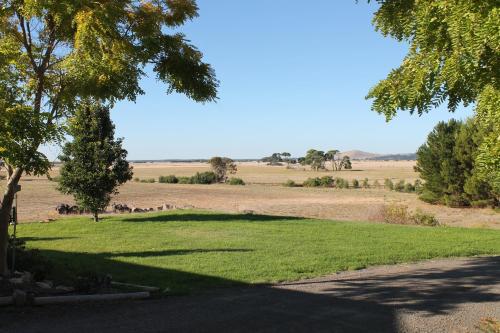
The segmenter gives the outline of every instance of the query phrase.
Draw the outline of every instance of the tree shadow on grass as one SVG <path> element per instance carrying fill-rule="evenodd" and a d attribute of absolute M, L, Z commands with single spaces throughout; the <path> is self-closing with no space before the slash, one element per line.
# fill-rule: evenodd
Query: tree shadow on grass
<path fill-rule="evenodd" d="M 283 221 L 300 221 L 306 218 L 298 217 L 249 214 L 234 214 L 212 213 L 182 213 L 178 214 L 166 214 L 146 216 L 148 215 L 134 216 L 128 215 L 120 219 L 120 221 L 127 222 L 260 222 Z"/>
<path fill-rule="evenodd" d="M 18 236 L 19 240 L 28 242 L 41 241 L 53 241 L 64 240 L 73 239 L 77 239 L 80 237 L 19 237 Z"/>
<path fill-rule="evenodd" d="M 152 257 L 170 256 L 179 255 L 184 255 L 204 253 L 226 253 L 237 252 L 241 253 L 246 252 L 251 252 L 255 250 L 249 249 L 236 249 L 233 248 L 229 249 L 177 249 L 167 250 L 153 251 L 131 252 L 123 252 L 101 253 L 98 254 L 107 257 L 143 257 L 141 258 Z"/>
<path fill-rule="evenodd" d="M 62 264 L 74 265 L 78 263 L 90 269 L 113 274 L 116 281 L 154 285 L 160 285 L 176 290 L 198 291 L 212 288 L 211 292 L 188 297 L 169 297 L 152 300 L 130 302 L 82 304 L 34 308 L 21 311 L 14 309 L 0 312 L 1 332 L 109 332 L 113 331 L 128 332 L 195 332 L 254 332 L 258 331 L 277 332 L 333 332 L 399 332 L 401 327 L 399 311 L 427 311 L 431 314 L 443 314 L 468 303 L 499 302 L 500 298 L 497 288 L 500 281 L 500 257 L 477 258 L 452 269 L 415 270 L 411 272 L 383 274 L 353 278 L 325 280 L 323 285 L 315 287 L 314 282 L 304 282 L 286 285 L 278 288 L 269 286 L 251 287 L 240 281 L 176 270 L 148 266 L 114 260 L 106 254 L 74 253 L 42 250 L 45 255 Z M 213 290 L 213 288 L 228 286 L 235 288 Z M 68 265 L 66 269 L 75 269 Z"/>

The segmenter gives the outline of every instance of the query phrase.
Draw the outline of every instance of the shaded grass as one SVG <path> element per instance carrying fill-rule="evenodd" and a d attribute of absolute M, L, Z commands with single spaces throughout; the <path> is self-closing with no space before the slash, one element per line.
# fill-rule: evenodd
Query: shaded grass
<path fill-rule="evenodd" d="M 400 263 L 440 257 L 500 254 L 500 231 L 490 230 L 454 228 L 433 228 L 380 224 L 326 221 L 288 217 L 224 214 L 190 210 L 161 213 L 113 216 L 105 217 L 101 223 L 94 223 L 88 218 L 81 217 L 61 220 L 50 224 L 26 224 L 18 226 L 18 235 L 27 240 L 28 246 L 40 249 L 44 254 L 55 262 L 57 273 L 67 276 L 89 271 L 112 275 L 115 281 L 145 284 L 168 288 L 174 293 L 181 293 L 228 285 L 278 282 L 318 276 L 345 270 L 364 268 L 371 265 Z"/>

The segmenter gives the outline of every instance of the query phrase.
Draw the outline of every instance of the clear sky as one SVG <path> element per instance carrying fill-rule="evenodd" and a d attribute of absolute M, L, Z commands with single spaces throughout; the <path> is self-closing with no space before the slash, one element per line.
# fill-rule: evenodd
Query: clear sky
<path fill-rule="evenodd" d="M 348 150 L 355 149 L 378 153 L 412 153 L 424 142 L 427 135 L 437 122 L 453 117 L 462 119 L 472 114 L 470 107 L 451 114 L 443 107 L 421 117 L 402 113 L 388 124 L 384 117 L 371 111 L 369 102 L 364 98 L 370 88 L 393 68 L 399 65 L 408 47 L 377 33 L 371 24 L 372 15 L 378 5 L 354 0 L 318 0 L 310 1 L 286 0 L 198 0 L 201 16 L 179 29 L 205 54 L 205 60 L 213 65 L 221 83 L 218 103 L 198 104 L 181 95 L 165 95 L 166 87 L 155 80 L 153 74 L 141 82 L 146 94 L 139 97 L 136 103 L 120 102 L 112 112 L 118 136 L 125 138 L 125 146 L 131 159 L 207 158 L 217 155 L 239 158 L 254 158 L 266 156 L 274 152 L 288 151 L 294 156 L 301 156 L 310 148 L 325 150 L 332 149 Z M 52 147 L 48 152 L 52 157 L 60 150 Z"/>

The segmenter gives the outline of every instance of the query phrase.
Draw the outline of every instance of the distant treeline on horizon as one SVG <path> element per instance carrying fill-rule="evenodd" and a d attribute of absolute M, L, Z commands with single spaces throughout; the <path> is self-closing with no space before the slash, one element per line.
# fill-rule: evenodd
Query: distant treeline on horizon
<path fill-rule="evenodd" d="M 416 153 L 411 153 L 409 154 L 398 154 L 382 155 L 364 159 L 358 159 L 354 158 L 353 160 L 375 160 L 382 161 L 397 160 L 395 161 L 404 160 L 416 160 Z M 159 160 L 130 160 L 130 162 L 135 163 L 153 163 L 157 162 L 178 163 L 208 163 L 209 159 L 161 159 Z M 232 159 L 236 162 L 260 162 L 263 160 L 260 158 L 250 158 L 246 159 Z"/>

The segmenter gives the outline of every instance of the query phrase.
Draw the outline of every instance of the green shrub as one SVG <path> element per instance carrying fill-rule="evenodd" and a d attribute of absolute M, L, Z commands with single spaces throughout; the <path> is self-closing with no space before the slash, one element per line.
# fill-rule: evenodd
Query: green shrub
<path fill-rule="evenodd" d="M 136 177 L 132 180 L 135 182 L 140 182 L 140 178 Z"/>
<path fill-rule="evenodd" d="M 8 265 L 9 269 L 12 269 L 12 252 L 15 247 L 15 269 L 19 271 L 28 271 L 32 273 L 35 281 L 41 281 L 46 279 L 51 272 L 53 268 L 52 262 L 42 255 L 38 249 L 26 249 L 25 241 L 18 238 L 14 241 L 14 237 L 9 237 L 7 251 Z"/>
<path fill-rule="evenodd" d="M 179 182 L 178 178 L 174 175 L 171 175 L 167 176 L 160 176 L 159 179 L 159 183 L 175 184 Z"/>
<path fill-rule="evenodd" d="M 407 206 L 400 204 L 394 204 L 384 205 L 381 210 L 381 218 L 384 222 L 394 224 L 411 224 L 411 215 Z"/>
<path fill-rule="evenodd" d="M 441 203 L 441 199 L 440 196 L 432 192 L 428 191 L 424 189 L 419 196 L 419 199 L 425 202 L 432 204 L 437 204 Z"/>
<path fill-rule="evenodd" d="M 387 223 L 396 224 L 410 225 L 411 224 L 425 226 L 440 226 L 438 221 L 433 214 L 426 213 L 418 209 L 413 215 L 406 205 L 393 203 L 391 204 L 383 206 L 380 211 L 380 216 L 376 219 L 383 221 Z"/>
<path fill-rule="evenodd" d="M 457 208 L 467 206 L 469 206 L 470 203 L 464 195 L 444 195 L 443 200 L 444 204 L 448 206 L 453 208 Z"/>
<path fill-rule="evenodd" d="M 245 185 L 245 182 L 240 178 L 232 177 L 234 178 L 230 178 L 228 182 L 229 185 Z"/>
<path fill-rule="evenodd" d="M 492 200 L 476 200 L 471 202 L 471 207 L 478 208 L 485 208 L 489 206 L 493 206 L 493 204 Z"/>
<path fill-rule="evenodd" d="M 410 183 L 406 183 L 404 186 L 404 192 L 408 193 L 412 193 L 415 192 L 415 186 Z"/>
<path fill-rule="evenodd" d="M 353 189 L 354 188 L 359 188 L 360 186 L 359 181 L 357 179 L 353 179 L 352 182 Z"/>
<path fill-rule="evenodd" d="M 427 213 L 424 212 L 419 209 L 411 216 L 411 218 L 414 224 L 426 226 L 439 226 L 439 222 L 433 214 Z"/>
<path fill-rule="evenodd" d="M 332 187 L 334 184 L 334 179 L 330 176 L 322 176 L 320 180 L 321 186 L 326 187 Z"/>
<path fill-rule="evenodd" d="M 150 179 L 141 179 L 140 182 L 143 183 L 154 183 L 157 181 L 153 178 L 148 178 Z"/>
<path fill-rule="evenodd" d="M 375 180 L 373 184 L 373 185 L 375 188 L 379 188 L 380 186 L 380 184 L 378 180 Z"/>
<path fill-rule="evenodd" d="M 288 187 L 295 187 L 298 185 L 294 182 L 296 181 L 291 180 L 287 180 L 283 185 L 283 186 Z"/>
<path fill-rule="evenodd" d="M 321 186 L 321 179 L 318 177 L 314 177 L 316 178 L 309 178 L 303 182 L 303 186 L 306 187 L 317 187 Z"/>
<path fill-rule="evenodd" d="M 420 179 L 416 179 L 418 180 L 415 180 L 414 185 L 415 191 L 417 194 L 421 194 L 423 190 L 423 185 L 421 180 Z"/>
<path fill-rule="evenodd" d="M 193 179 L 190 177 L 178 177 L 178 183 L 181 184 L 192 184 L 191 180 Z"/>
<path fill-rule="evenodd" d="M 369 182 L 368 178 L 366 178 L 362 181 L 362 185 L 364 189 L 369 188 Z"/>
<path fill-rule="evenodd" d="M 217 182 L 217 177 L 215 173 L 211 171 L 207 171 L 201 173 L 197 172 L 194 176 L 191 177 L 190 182 L 192 184 L 212 184 Z"/>
<path fill-rule="evenodd" d="M 405 181 L 403 180 L 401 180 L 397 182 L 394 186 L 394 190 L 398 192 L 403 192 L 405 189 Z"/>
<path fill-rule="evenodd" d="M 385 179 L 384 183 L 384 187 L 389 190 L 393 190 L 394 189 L 394 185 L 391 179 Z"/>
<path fill-rule="evenodd" d="M 345 179 L 338 177 L 336 178 L 335 179 L 335 186 L 340 189 L 345 188 L 349 188 L 349 182 Z"/>

